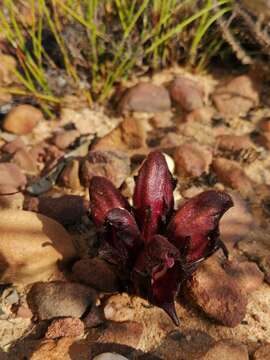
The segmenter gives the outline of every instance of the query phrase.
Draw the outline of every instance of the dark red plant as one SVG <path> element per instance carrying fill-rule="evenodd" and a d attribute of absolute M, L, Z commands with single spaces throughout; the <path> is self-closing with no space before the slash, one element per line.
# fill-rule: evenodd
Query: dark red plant
<path fill-rule="evenodd" d="M 200 263 L 221 247 L 227 257 L 227 249 L 220 239 L 219 234 L 219 221 L 222 216 L 233 204 L 231 197 L 222 191 L 213 190 L 205 191 L 185 202 L 179 210 L 175 212 L 173 195 L 174 181 L 162 153 L 156 151 L 150 153 L 140 169 L 137 179 L 133 199 L 134 207 L 130 206 L 128 202 L 109 180 L 103 177 L 93 177 L 90 186 L 91 214 L 100 235 L 101 243 L 99 254 L 108 262 L 115 265 L 124 285 L 137 294 L 148 299 L 150 303 L 163 308 L 178 326 L 179 320 L 176 313 L 174 302 L 182 283 L 187 279 Z"/>

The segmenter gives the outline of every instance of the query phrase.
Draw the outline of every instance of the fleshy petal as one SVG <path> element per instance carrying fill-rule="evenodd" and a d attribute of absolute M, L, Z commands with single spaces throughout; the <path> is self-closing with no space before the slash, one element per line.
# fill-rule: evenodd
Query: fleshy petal
<path fill-rule="evenodd" d="M 169 170 L 164 155 L 160 152 L 156 151 L 150 153 L 140 169 L 138 177 L 137 176 L 133 200 L 135 209 L 135 216 L 143 235 L 145 241 L 149 241 L 154 234 L 159 233 L 160 225 L 165 224 L 168 218 L 171 214 L 173 210 L 173 188 L 174 188 L 172 176 Z"/>
<path fill-rule="evenodd" d="M 230 196 L 223 191 L 210 190 L 202 193 L 190 199 L 179 209 L 171 221 L 168 227 L 168 238 L 180 251 L 181 255 L 184 256 L 187 263 L 198 262 L 210 255 L 219 248 L 223 248 L 226 255 L 225 245 L 221 243 L 219 236 L 219 221 L 222 216 L 229 208 L 233 206 L 233 202 Z"/>
<path fill-rule="evenodd" d="M 126 199 L 122 195 L 119 190 L 115 188 L 111 181 L 104 177 L 95 176 L 91 179 L 89 191 L 90 195 L 90 204 L 91 214 L 94 222 L 96 226 L 100 226 L 104 224 L 106 216 L 110 210 L 116 208 L 120 208 L 129 209 L 129 205 Z"/>
<path fill-rule="evenodd" d="M 148 299 L 153 304 L 162 308 L 167 312 L 177 326 L 179 321 L 175 311 L 174 301 L 179 289 L 182 279 L 182 272 L 181 265 L 179 261 L 180 257 L 180 253 L 164 236 L 156 235 L 146 244 L 144 249 L 140 254 L 135 264 L 132 275 L 132 279 L 134 284 L 135 290 L 138 294 Z"/>
<path fill-rule="evenodd" d="M 134 218 L 126 209 L 116 208 L 111 210 L 107 213 L 104 232 L 105 235 L 104 238 L 107 244 L 107 250 L 109 246 L 110 251 L 110 255 L 114 257 L 112 261 L 117 263 L 122 266 L 130 268 L 132 267 L 137 256 L 143 245 L 141 235 Z"/>

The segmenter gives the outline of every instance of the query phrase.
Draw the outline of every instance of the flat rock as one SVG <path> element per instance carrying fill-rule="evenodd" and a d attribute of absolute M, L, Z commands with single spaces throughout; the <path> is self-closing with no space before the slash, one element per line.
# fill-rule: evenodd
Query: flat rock
<path fill-rule="evenodd" d="M 28 304 L 33 313 L 41 320 L 46 320 L 58 317 L 70 317 L 79 318 L 83 315 L 87 308 L 95 303 L 96 297 L 96 292 L 92 289 L 84 285 L 77 283 L 72 283 L 57 281 L 53 282 L 41 283 L 35 283 L 28 294 L 27 297 Z"/>
<path fill-rule="evenodd" d="M 49 326 L 46 332 L 45 337 L 47 339 L 54 339 L 62 337 L 76 337 L 82 335 L 84 332 L 84 323 L 79 319 L 78 318 L 66 317 L 67 318 L 57 319 L 53 320 L 51 324 Z"/>
<path fill-rule="evenodd" d="M 80 132 L 77 130 L 71 130 L 67 131 L 62 131 L 55 134 L 52 140 L 52 143 L 58 147 L 59 149 L 63 150 L 67 148 L 80 136 Z"/>
<path fill-rule="evenodd" d="M 32 283 L 36 281 L 45 281 L 53 278 L 59 275 L 58 262 L 71 260 L 77 255 L 70 236 L 67 232 L 60 224 L 45 216 L 28 211 L 18 210 L 0 210 L 0 267 L 1 271 L 0 282 L 5 283 L 25 284 Z"/>
<path fill-rule="evenodd" d="M 214 345 L 206 354 L 202 359 L 205 360 L 248 360 L 249 358 L 247 347 L 243 344 L 232 339 L 224 339 L 226 340 L 221 340 L 215 343 Z"/>
<path fill-rule="evenodd" d="M 17 105 L 8 113 L 3 122 L 3 128 L 4 130 L 12 133 L 21 135 L 31 133 L 33 129 L 38 123 L 44 119 L 42 112 L 38 109 L 30 105 Z"/>
<path fill-rule="evenodd" d="M 179 146 L 175 149 L 174 156 L 175 163 L 176 167 L 176 171 L 178 175 L 185 175 L 194 177 L 198 177 L 205 173 L 209 173 L 209 168 L 212 162 L 212 151 L 208 148 L 204 146 L 194 142 L 195 143 L 186 143 Z"/>
<path fill-rule="evenodd" d="M 188 78 L 181 76 L 177 76 L 170 85 L 170 93 L 172 100 L 180 106 L 184 110 L 188 112 L 195 110 L 199 108 L 203 107 L 203 99 L 204 93 L 203 91 L 196 82 Z"/>
<path fill-rule="evenodd" d="M 244 135 L 225 134 L 217 136 L 217 144 L 219 149 L 235 153 L 238 152 L 249 149 L 254 148 L 254 145 L 250 139 L 248 135 Z"/>
<path fill-rule="evenodd" d="M 134 86 L 127 90 L 120 102 L 119 107 L 119 111 L 123 112 L 127 111 L 146 112 L 160 112 L 169 110 L 171 106 L 171 103 L 169 94 L 165 87 L 152 84 L 152 83 L 143 82 Z"/>
<path fill-rule="evenodd" d="M 106 292 L 116 292 L 119 288 L 119 281 L 115 273 L 106 261 L 96 257 L 97 258 L 84 257 L 73 265 L 72 271 L 76 278 L 80 281 L 88 285 L 89 285 L 98 290 Z"/>
<path fill-rule="evenodd" d="M 223 158 L 214 159 L 212 164 L 214 172 L 215 172 L 219 180 L 225 185 L 230 187 L 233 189 L 237 189 L 243 197 L 249 197 L 253 192 L 253 183 L 252 181 L 245 172 L 243 168 L 236 161 L 230 160 Z"/>
<path fill-rule="evenodd" d="M 89 152 L 87 156 L 84 160 L 82 164 L 81 171 L 81 178 L 82 182 L 85 186 L 89 186 L 91 178 L 94 176 L 102 176 L 106 177 L 112 181 L 116 187 L 119 187 L 123 182 L 130 174 L 130 160 L 127 154 L 121 151 L 102 151 L 94 150 Z"/>
<path fill-rule="evenodd" d="M 203 312 L 225 326 L 234 327 L 242 321 L 246 313 L 247 300 L 244 292 L 240 287 L 241 285 L 231 276 L 226 273 L 222 267 L 217 256 L 213 256 L 204 262 L 193 275 L 191 279 L 187 283 L 187 292 L 188 298 L 192 300 Z"/>
<path fill-rule="evenodd" d="M 8 163 L 0 163 L 0 193 L 2 194 L 6 194 L 15 192 L 20 189 L 24 188 L 27 182 L 26 176 L 25 176 L 21 170 L 16 164 Z"/>
<path fill-rule="evenodd" d="M 165 338 L 154 352 L 154 354 L 158 356 L 162 359 L 171 360 L 197 360 L 202 359 L 204 355 L 214 343 L 214 339 L 209 335 L 205 332 L 199 330 L 193 329 L 190 329 L 181 331 L 177 330 L 170 332 L 166 338 Z"/>
<path fill-rule="evenodd" d="M 89 202 L 82 197 L 75 195 L 63 195 L 63 196 L 52 198 L 54 197 L 44 196 L 38 198 L 34 197 L 29 200 L 27 207 L 28 210 L 37 212 L 41 214 L 45 215 L 55 220 L 64 225 L 69 225 L 80 222 L 82 217 L 87 213 L 89 206 Z"/>
<path fill-rule="evenodd" d="M 231 117 L 241 115 L 245 115 L 249 110 L 257 105 L 259 101 L 259 94 L 253 81 L 248 75 L 242 75 L 232 79 L 225 84 L 217 87 L 213 95 L 213 101 L 215 105 L 218 110 L 223 116 L 227 116 Z"/>

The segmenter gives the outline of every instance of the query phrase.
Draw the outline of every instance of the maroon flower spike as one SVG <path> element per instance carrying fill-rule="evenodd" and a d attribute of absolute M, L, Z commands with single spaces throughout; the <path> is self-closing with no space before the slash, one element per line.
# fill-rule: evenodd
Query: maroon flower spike
<path fill-rule="evenodd" d="M 104 224 L 106 216 L 110 210 L 117 208 L 121 208 L 128 209 L 130 208 L 128 202 L 109 180 L 103 177 L 96 176 L 91 179 L 90 186 L 90 206 L 92 218 L 96 226 L 100 226 Z"/>
<path fill-rule="evenodd" d="M 139 172 L 139 176 L 136 180 L 136 184 L 133 199 L 135 210 L 135 216 L 144 237 L 145 241 L 149 241 L 154 234 L 162 232 L 163 228 L 162 228 L 166 223 L 173 210 L 174 201 L 173 196 L 173 188 L 174 188 L 172 175 L 169 171 L 165 158 L 162 153 L 156 151 L 149 154 L 148 158 L 145 161 Z"/>
<path fill-rule="evenodd" d="M 219 236 L 219 221 L 221 217 L 233 204 L 229 195 L 223 192 L 212 190 L 204 192 L 186 202 L 176 213 L 173 217 L 173 180 L 164 156 L 159 152 L 151 152 L 140 169 L 135 188 L 133 200 L 134 204 L 133 211 L 127 201 L 108 179 L 101 177 L 93 177 L 90 186 L 90 196 L 92 217 L 102 236 L 99 254 L 109 262 L 115 264 L 124 286 L 137 294 L 146 298 L 153 304 L 163 308 L 178 326 L 179 322 L 175 309 L 174 302 L 181 285 L 197 267 L 199 263 L 209 256 L 221 247 L 227 256 L 227 251 Z"/>
<path fill-rule="evenodd" d="M 168 236 L 170 241 L 179 249 L 187 264 L 198 262 L 206 258 L 221 246 L 226 256 L 227 256 L 227 251 L 225 246 L 221 241 L 219 237 L 219 221 L 222 216 L 233 204 L 231 197 L 227 194 L 223 192 L 214 190 L 210 190 L 202 193 L 187 201 L 177 212 L 172 219 L 168 227 Z"/>
<path fill-rule="evenodd" d="M 170 243 L 166 238 L 160 235 L 154 235 L 151 240 L 147 242 L 143 250 L 139 255 L 133 269 L 132 277 L 137 294 L 138 293 L 145 297 L 152 303 L 164 309 L 178 326 L 179 323 L 176 313 L 174 303 L 180 284 L 182 276 L 182 273 L 180 261 L 180 253 L 175 246 Z"/>

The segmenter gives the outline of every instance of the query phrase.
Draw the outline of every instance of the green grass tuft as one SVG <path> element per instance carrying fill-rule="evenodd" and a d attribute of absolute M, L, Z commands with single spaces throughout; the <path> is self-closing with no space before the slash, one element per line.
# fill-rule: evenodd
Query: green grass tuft
<path fill-rule="evenodd" d="M 3 5 L 0 10 L 0 29 L 4 34 L 18 62 L 18 69 L 14 71 L 19 81 L 26 89 L 17 91 L 35 96 L 41 104 L 49 111 L 48 104 L 54 104 L 60 101 L 48 78 L 48 70 L 53 69 L 57 72 L 64 69 L 69 78 L 73 88 L 83 93 L 91 105 L 93 101 L 103 102 L 110 96 L 114 84 L 128 77 L 133 72 L 143 72 L 149 69 L 155 70 L 171 64 L 178 60 L 180 48 L 186 48 L 185 59 L 194 66 L 198 65 L 201 69 L 222 44 L 220 40 L 208 38 L 209 31 L 219 17 L 231 12 L 234 0 L 207 0 L 203 1 L 189 0 L 109 0 L 28 0 L 29 12 L 31 16 L 31 20 L 27 22 L 20 17 L 20 0 L 3 0 Z M 81 43 L 77 46 L 75 53 L 66 34 L 68 27 L 79 30 Z M 54 52 L 49 51 L 44 39 L 49 32 L 51 45 L 57 49 L 58 55 L 56 60 Z M 201 45 L 208 41 L 208 46 L 203 50 Z M 79 56 L 81 63 L 77 61 L 76 51 Z M 81 80 L 87 78 L 87 85 Z M 59 66 L 59 57 L 63 64 Z"/>

